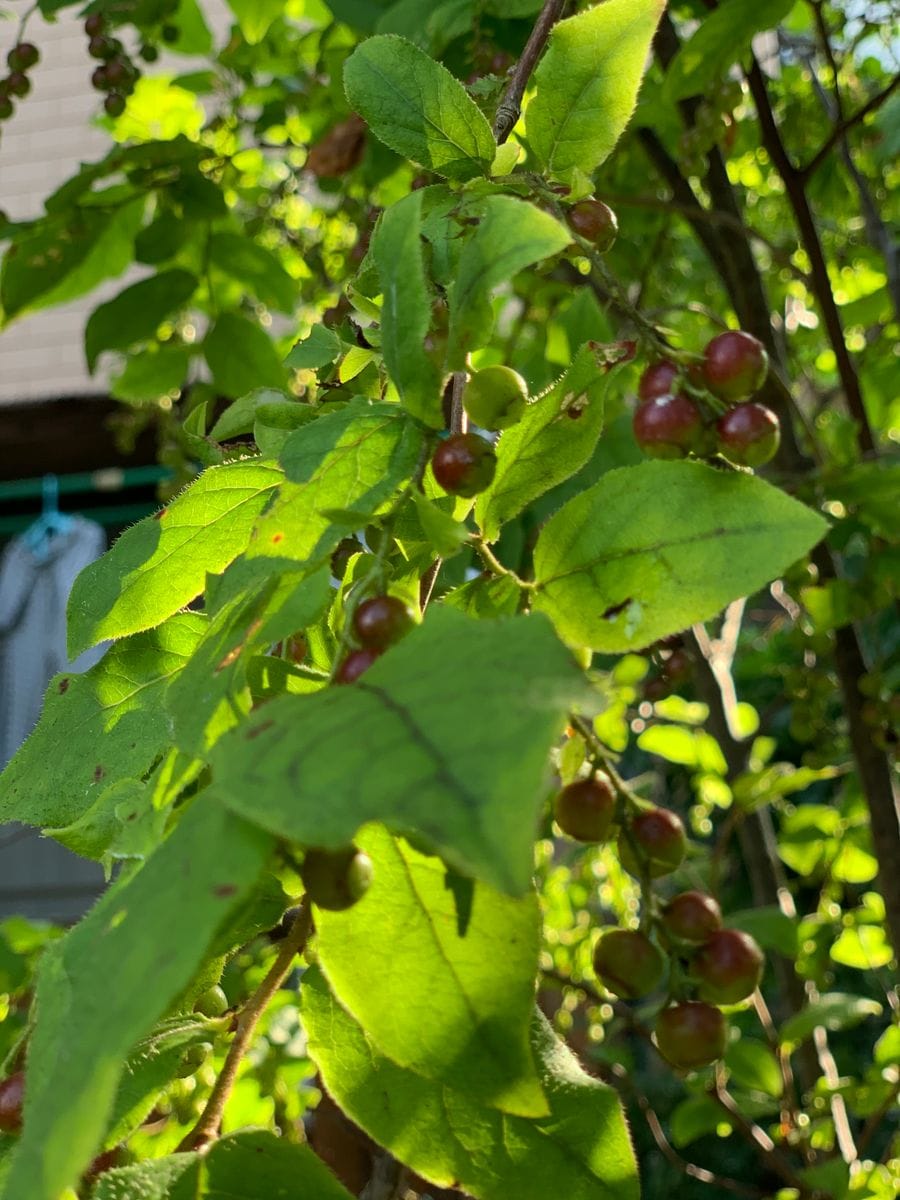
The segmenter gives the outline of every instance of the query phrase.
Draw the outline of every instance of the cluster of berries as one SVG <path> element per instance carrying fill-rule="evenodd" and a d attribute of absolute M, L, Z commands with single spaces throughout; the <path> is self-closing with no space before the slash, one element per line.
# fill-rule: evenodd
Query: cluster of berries
<path fill-rule="evenodd" d="M 773 459 L 780 441 L 779 418 L 766 406 L 750 399 L 764 385 L 768 372 L 768 356 L 761 342 L 746 332 L 731 330 L 714 337 L 706 346 L 702 360 L 684 368 L 665 358 L 650 365 L 641 377 L 633 426 L 636 440 L 646 455 L 672 460 L 694 454 L 705 458 L 717 452 L 739 466 L 758 467 Z"/>
<path fill-rule="evenodd" d="M 719 1006 L 737 1003 L 749 997 L 759 984 L 764 961 L 762 952 L 754 940 L 739 930 L 723 928 L 721 909 L 712 897 L 696 890 L 677 894 L 657 912 L 652 907 L 646 931 L 614 929 L 602 934 L 594 947 L 593 964 L 597 977 L 611 993 L 627 1000 L 653 994 L 669 974 L 669 995 L 655 1025 L 655 1041 L 662 1055 L 676 1068 L 688 1070 L 706 1066 L 721 1057 L 727 1044 L 727 1025 Z M 654 879 L 674 872 L 683 860 L 688 846 L 683 824 L 676 814 L 654 805 L 629 814 L 620 824 L 617 846 L 621 865 L 637 878 Z M 614 786 L 604 774 L 596 772 L 563 788 L 555 802 L 555 819 L 562 831 L 580 842 L 607 842 L 614 830 L 620 805 Z"/>
<path fill-rule="evenodd" d="M 107 34 L 105 18 L 99 13 L 92 13 L 84 21 L 84 30 L 89 39 L 87 52 L 100 63 L 91 74 L 91 84 L 95 90 L 105 93 L 104 110 L 110 117 L 117 117 L 124 112 L 127 97 L 131 95 L 141 74 L 140 70 L 129 56 L 120 40 Z M 144 46 L 140 52 L 145 61 L 153 61 L 159 53 L 154 46 Z"/>
<path fill-rule="evenodd" d="M 19 42 L 9 52 L 7 56 L 9 74 L 0 80 L 0 121 L 5 121 L 12 117 L 15 108 L 14 99 L 25 97 L 31 90 L 31 82 L 27 73 L 40 61 L 40 53 L 36 46 L 28 42 Z"/>
<path fill-rule="evenodd" d="M 351 620 L 352 631 L 359 646 L 346 655 L 335 671 L 334 682 L 338 684 L 349 684 L 355 682 L 384 652 L 388 647 L 398 641 L 410 631 L 415 623 L 414 614 L 407 604 L 399 598 L 391 595 L 377 595 L 365 600 L 356 607 Z"/>

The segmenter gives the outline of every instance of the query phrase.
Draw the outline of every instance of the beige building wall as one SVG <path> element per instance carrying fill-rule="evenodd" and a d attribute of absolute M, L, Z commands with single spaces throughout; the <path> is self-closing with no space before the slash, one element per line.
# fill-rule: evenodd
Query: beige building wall
<path fill-rule="evenodd" d="M 57 22 L 46 23 L 36 14 L 29 23 L 27 37 L 41 49 L 41 61 L 31 73 L 33 92 L 18 104 L 14 117 L 0 127 L 0 206 L 14 221 L 40 216 L 46 196 L 75 172 L 80 163 L 99 159 L 111 145 L 107 133 L 93 126 L 92 119 L 101 109 L 101 100 L 90 84 L 90 75 L 97 63 L 87 54 L 87 41 L 77 7 L 60 12 Z M 75 302 L 18 319 L 0 334 L 0 404 L 97 393 L 104 390 L 102 371 L 93 377 L 88 374 L 83 353 L 83 331 L 88 316 L 100 299 L 116 293 L 123 284 L 119 281 Z M 200 0 L 218 45 L 224 42 L 232 17 L 223 0 Z M 0 61 L 5 69 L 6 55 L 16 39 L 17 20 L 0 21 Z M 168 65 L 179 73 L 190 68 L 192 60 L 178 58 Z M 147 70 L 161 74 L 167 67 L 162 59 Z M 19 0 L 12 10 L 25 7 L 25 0 Z"/>

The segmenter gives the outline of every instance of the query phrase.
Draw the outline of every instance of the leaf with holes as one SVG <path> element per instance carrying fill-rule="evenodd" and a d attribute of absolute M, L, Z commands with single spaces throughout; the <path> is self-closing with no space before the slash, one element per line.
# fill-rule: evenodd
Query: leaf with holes
<path fill-rule="evenodd" d="M 636 649 L 718 614 L 727 604 L 764 586 L 814 546 L 828 530 L 824 519 L 774 487 L 753 476 L 721 471 L 698 463 L 650 462 L 609 472 L 600 482 L 569 501 L 542 529 L 533 557 L 538 587 L 532 598 L 535 608 L 551 616 L 562 638 L 603 652 Z"/>

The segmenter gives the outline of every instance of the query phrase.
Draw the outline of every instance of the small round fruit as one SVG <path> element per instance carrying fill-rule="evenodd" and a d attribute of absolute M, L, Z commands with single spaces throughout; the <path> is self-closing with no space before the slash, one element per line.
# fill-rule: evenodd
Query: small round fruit
<path fill-rule="evenodd" d="M 23 42 L 13 47 L 7 55 L 7 63 L 12 71 L 27 71 L 38 63 L 40 56 L 38 48 L 33 43 Z"/>
<path fill-rule="evenodd" d="M 26 74 L 20 71 L 14 71 L 5 79 L 5 88 L 8 94 L 15 96 L 22 97 L 26 96 L 31 90 L 31 83 Z"/>
<path fill-rule="evenodd" d="M 780 441 L 780 423 L 778 417 L 768 407 L 756 402 L 741 404 L 725 413 L 717 422 L 716 429 L 719 452 L 736 465 L 755 467 L 768 463 L 776 454 Z"/>
<path fill-rule="evenodd" d="M 142 60 L 148 64 L 157 62 L 159 55 L 159 48 L 152 44 L 144 44 L 140 47 L 139 54 Z"/>
<path fill-rule="evenodd" d="M 88 52 L 91 57 L 101 60 L 106 60 L 113 56 L 114 52 L 112 40 L 102 35 L 91 38 L 88 44 Z"/>
<path fill-rule="evenodd" d="M 215 1018 L 224 1014 L 229 1009 L 229 1002 L 223 989 L 218 985 L 213 985 L 202 993 L 195 1003 L 193 1011 L 210 1018 Z"/>
<path fill-rule="evenodd" d="M 432 458 L 431 464 L 435 479 L 442 488 L 449 493 L 467 498 L 473 497 L 486 489 L 492 481 L 496 470 L 496 458 L 492 446 L 484 439 L 472 433 L 462 433 L 451 436 L 440 442 Z"/>
<path fill-rule="evenodd" d="M 333 682 L 337 684 L 352 684 L 364 674 L 380 656 L 382 651 L 375 647 L 365 647 L 358 650 L 351 651 L 342 661 L 335 674 Z"/>
<path fill-rule="evenodd" d="M 102 33 L 105 26 L 105 21 L 103 15 L 99 13 L 93 13 L 88 16 L 84 23 L 84 31 L 90 37 L 94 37 Z"/>
<path fill-rule="evenodd" d="M 587 199 L 574 204 L 567 213 L 567 220 L 571 228 L 586 240 L 592 242 L 601 253 L 609 250 L 615 242 L 618 232 L 618 223 L 616 215 L 610 207 L 601 201 L 594 199 Z"/>
<path fill-rule="evenodd" d="M 598 773 L 588 778 L 571 783 L 562 789 L 556 798 L 554 815 L 557 823 L 564 833 L 576 840 L 589 843 L 605 841 L 609 835 L 615 814 L 616 802 L 615 792 L 610 782 L 605 776 Z"/>
<path fill-rule="evenodd" d="M 721 1058 L 725 1051 L 727 1039 L 727 1026 L 723 1014 L 716 1008 L 704 1003 L 685 1002 L 666 1009 L 658 1017 L 655 1029 L 655 1038 L 658 1049 L 671 1065 L 686 1070 L 704 1067 Z"/>
<path fill-rule="evenodd" d="M 94 89 L 100 91 L 110 91 L 113 85 L 109 81 L 107 74 L 108 67 L 106 63 L 95 68 L 91 75 L 91 84 Z"/>
<path fill-rule="evenodd" d="M 164 24 L 161 30 L 161 37 L 164 42 L 171 45 L 178 41 L 181 35 L 178 26 L 171 24 Z"/>
<path fill-rule="evenodd" d="M 396 642 L 409 632 L 415 623 L 412 611 L 406 603 L 397 597 L 389 595 L 382 595 L 372 597 L 362 602 L 355 610 L 352 623 L 355 635 L 363 645 L 383 649 Z"/>
<path fill-rule="evenodd" d="M 720 907 L 713 897 L 699 891 L 691 890 L 676 895 L 665 906 L 662 913 L 662 922 L 668 933 L 683 941 L 698 943 L 704 943 L 710 935 L 722 927 L 722 916 Z"/>
<path fill-rule="evenodd" d="M 639 405 L 634 414 L 633 423 L 634 436 L 641 449 L 652 458 L 673 459 L 683 458 L 701 447 L 704 430 L 702 416 L 698 408 L 688 396 L 680 393 L 659 396 Z"/>
<path fill-rule="evenodd" d="M 315 848 L 307 850 L 300 874 L 309 899 L 319 907 L 331 911 L 343 911 L 358 902 L 369 888 L 372 878 L 372 863 L 368 856 L 353 845 L 344 849 L 333 851 Z"/>
<path fill-rule="evenodd" d="M 117 93 L 109 93 L 104 100 L 104 109 L 107 115 L 113 118 L 119 117 L 125 111 L 126 105 L 125 97 Z"/>
<path fill-rule="evenodd" d="M 740 930 L 722 929 L 712 933 L 695 955 L 692 962 L 692 973 L 698 982 L 700 998 L 715 1004 L 735 1004 L 749 997 L 759 985 L 764 965 L 764 954 L 754 939 Z"/>
<path fill-rule="evenodd" d="M 595 973 L 607 989 L 616 995 L 628 999 L 640 998 L 654 991 L 662 980 L 665 973 L 666 960 L 659 948 L 640 932 L 616 929 L 602 935 L 594 948 L 593 963 Z"/>
<path fill-rule="evenodd" d="M 105 77 L 108 85 L 114 88 L 118 88 L 129 81 L 132 75 L 132 71 L 130 63 L 123 59 L 119 58 L 114 58 L 107 63 Z"/>
<path fill-rule="evenodd" d="M 747 398 L 760 389 L 764 383 L 768 372 L 768 355 L 762 343 L 753 336 L 742 331 L 730 330 L 713 338 L 706 347 L 704 357 L 704 374 L 706 385 L 715 396 L 729 402 L 737 402 Z"/>
<path fill-rule="evenodd" d="M 651 808 L 639 812 L 630 822 L 628 828 L 621 833 L 618 842 L 618 849 L 621 864 L 630 874 L 641 877 L 645 864 L 652 879 L 671 873 L 678 867 L 685 857 L 687 845 L 683 823 L 675 813 L 663 808 Z"/>
<path fill-rule="evenodd" d="M 640 401 L 645 402 L 663 396 L 672 394 L 679 376 L 679 372 L 676 364 L 669 360 L 663 359 L 651 364 L 643 373 L 638 384 L 638 396 Z"/>
<path fill-rule="evenodd" d="M 24 1093 L 24 1073 L 20 1071 L 13 1074 L 0 1082 L 0 1130 L 7 1133 L 17 1132 L 21 1128 Z"/>
<path fill-rule="evenodd" d="M 14 109 L 14 104 L 7 94 L 0 94 L 0 121 L 9 119 L 13 115 Z"/>
<path fill-rule="evenodd" d="M 212 1045 L 206 1042 L 190 1045 L 185 1051 L 176 1073 L 178 1078 L 186 1078 L 192 1076 L 206 1061 L 212 1051 Z"/>
<path fill-rule="evenodd" d="M 463 393 L 463 404 L 473 424 L 492 431 L 508 428 L 518 422 L 525 410 L 528 396 L 528 388 L 525 380 L 515 370 L 503 365 L 493 365 L 477 371 L 469 378 Z"/>

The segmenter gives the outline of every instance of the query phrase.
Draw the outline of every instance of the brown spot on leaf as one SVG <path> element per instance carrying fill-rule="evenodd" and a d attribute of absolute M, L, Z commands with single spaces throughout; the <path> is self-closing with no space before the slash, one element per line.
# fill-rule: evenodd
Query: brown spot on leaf
<path fill-rule="evenodd" d="M 283 532 L 278 532 L 273 535 L 271 540 L 273 544 L 278 544 L 283 540 L 284 536 Z"/>
<path fill-rule="evenodd" d="M 164 507 L 154 514 L 153 517 L 154 520 L 161 520 L 164 516 L 168 510 Z"/>
<path fill-rule="evenodd" d="M 93 778 L 94 782 L 98 782 L 105 776 L 105 771 L 102 765 L 98 764 L 95 768 L 93 774 Z"/>
<path fill-rule="evenodd" d="M 218 897 L 225 898 L 232 896 L 238 891 L 237 885 L 233 884 L 222 884 L 216 886 L 213 890 L 214 895 Z"/>
<path fill-rule="evenodd" d="M 270 719 L 261 723 L 257 726 L 247 732 L 246 737 L 248 741 L 260 735 L 274 725 L 274 720 Z"/>
<path fill-rule="evenodd" d="M 67 691 L 71 681 L 69 678 L 63 678 L 60 682 L 58 686 L 58 690 L 59 694 L 63 694 Z"/>

